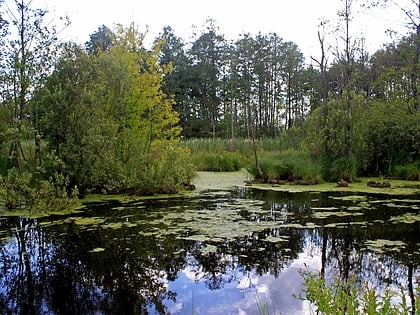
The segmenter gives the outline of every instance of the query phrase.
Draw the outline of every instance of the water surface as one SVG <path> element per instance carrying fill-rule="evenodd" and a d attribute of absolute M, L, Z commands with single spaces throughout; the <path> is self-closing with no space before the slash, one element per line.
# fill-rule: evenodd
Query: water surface
<path fill-rule="evenodd" d="M 293 296 L 302 293 L 302 280 L 299 271 L 307 268 L 322 272 L 330 279 L 334 276 L 345 278 L 355 275 L 359 283 L 367 282 L 381 291 L 388 287 L 403 288 L 409 300 L 413 301 L 419 275 L 420 249 L 420 195 L 407 197 L 337 193 L 293 193 L 266 191 L 249 188 L 228 189 L 219 187 L 176 198 L 165 197 L 125 203 L 114 201 L 91 203 L 80 213 L 36 219 L 17 217 L 1 217 L 0 222 L 0 309 L 6 314 L 257 314 L 257 299 L 269 305 L 273 314 L 308 314 L 310 306 Z"/>

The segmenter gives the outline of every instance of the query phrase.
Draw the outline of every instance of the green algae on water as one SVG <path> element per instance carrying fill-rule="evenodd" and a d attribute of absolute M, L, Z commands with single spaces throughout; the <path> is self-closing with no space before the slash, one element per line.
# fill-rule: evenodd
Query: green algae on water
<path fill-rule="evenodd" d="M 383 253 L 386 251 L 391 251 L 398 252 L 405 248 L 406 248 L 407 244 L 404 242 L 396 240 L 397 241 L 393 241 L 385 239 L 379 239 L 375 240 L 369 240 L 365 242 L 366 247 L 371 250 L 378 253 Z"/>
<path fill-rule="evenodd" d="M 395 223 L 399 223 L 412 224 L 420 221 L 420 214 L 412 213 L 404 213 L 404 214 L 397 216 L 393 216 L 390 218 L 390 222 Z"/>
<path fill-rule="evenodd" d="M 95 248 L 88 252 L 95 253 L 102 252 L 106 250 L 104 249 L 106 248 L 99 247 Z"/>

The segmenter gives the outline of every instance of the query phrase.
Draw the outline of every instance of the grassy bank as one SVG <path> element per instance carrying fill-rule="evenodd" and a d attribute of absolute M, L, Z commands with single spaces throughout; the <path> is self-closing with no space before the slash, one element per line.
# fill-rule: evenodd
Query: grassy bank
<path fill-rule="evenodd" d="M 398 165 L 385 174 L 367 174 L 356 158 L 349 160 L 343 157 L 337 158 L 321 156 L 304 148 L 297 149 L 283 143 L 282 139 L 257 139 L 253 141 L 249 139 L 238 139 L 232 140 L 226 139 L 212 138 L 210 139 L 191 139 L 182 141 L 178 145 L 189 150 L 191 154 L 191 159 L 197 170 L 202 171 L 235 171 L 245 168 L 262 183 L 280 183 L 287 182 L 313 184 L 328 182 L 335 182 L 343 180 L 349 183 L 357 183 L 357 178 L 378 175 L 389 178 L 408 180 L 420 180 L 420 162 L 409 163 L 404 165 Z"/>

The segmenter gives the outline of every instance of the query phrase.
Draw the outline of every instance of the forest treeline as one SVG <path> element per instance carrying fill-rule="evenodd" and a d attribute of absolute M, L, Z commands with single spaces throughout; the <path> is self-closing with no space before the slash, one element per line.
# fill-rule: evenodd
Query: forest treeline
<path fill-rule="evenodd" d="M 2 48 L 0 70 L 0 172 L 1 176 L 0 197 L 1 207 L 10 209 L 31 206 L 42 200 L 52 207 L 60 200 L 66 203 L 69 196 L 82 195 L 86 192 L 125 192 L 138 194 L 179 191 L 195 176 L 188 150 L 178 144 L 182 139 L 201 138 L 250 139 L 273 138 L 280 139 L 279 151 L 288 149 L 301 150 L 324 162 L 326 167 L 339 161 L 359 174 L 418 175 L 420 151 L 419 59 L 420 53 L 420 23 L 410 30 L 407 35 L 369 55 L 361 42 L 350 35 L 353 1 L 344 1 L 339 16 L 342 27 L 337 29 L 339 41 L 336 47 L 330 47 L 322 28 L 318 33 L 320 47 L 309 64 L 296 43 L 284 40 L 277 34 L 243 34 L 233 41 L 227 41 L 213 20 L 207 20 L 203 30 L 188 44 L 167 26 L 155 40 L 151 49 L 144 46 L 146 33 L 139 31 L 136 25 L 100 26 L 84 45 L 58 40 L 61 28 L 65 28 L 67 21 L 61 18 L 62 25 L 51 26 L 48 11 L 30 7 L 33 3 L 22 0 L 10 0 L 6 6 L 1 0 L 0 39 Z"/>

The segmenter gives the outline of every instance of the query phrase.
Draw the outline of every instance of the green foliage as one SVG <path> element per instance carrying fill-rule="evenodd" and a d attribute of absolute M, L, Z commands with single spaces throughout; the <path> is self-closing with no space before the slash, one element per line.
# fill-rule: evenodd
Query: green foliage
<path fill-rule="evenodd" d="M 146 51 L 142 45 L 143 36 L 132 23 L 127 29 L 119 25 L 111 35 L 109 29 L 104 29 L 112 43 L 107 43 L 107 47 L 89 55 L 79 47 L 72 45 L 66 46 L 54 73 L 47 79 L 44 89 L 39 90 L 35 100 L 40 113 L 40 130 L 49 146 L 50 152 L 55 152 L 64 163 L 63 170 L 70 180 L 69 184 L 78 186 L 82 192 L 96 191 L 101 192 L 118 192 L 147 193 L 177 191 L 182 183 L 190 181 L 193 168 L 187 162 L 188 152 L 179 150 L 175 153 L 171 146 L 178 140 L 180 133 L 177 113 L 172 110 L 173 100 L 161 91 L 163 77 L 171 67 L 158 65 L 159 43 L 150 51 Z M 179 170 L 178 162 L 184 161 L 185 170 Z"/>
<path fill-rule="evenodd" d="M 102 24 L 83 47 L 67 43 L 58 48 L 55 28 L 45 24 L 47 11 L 32 8 L 30 1 L 13 1 L 5 8 L 7 21 L 1 21 L 3 46 L 0 84 L 3 88 L 0 106 L 0 174 L 8 179 L 10 169 L 17 167 L 20 173 L 29 172 L 32 176 L 29 186 L 54 177 L 55 172 L 68 178 L 68 191 L 77 184 L 81 192 L 90 191 L 116 192 L 131 189 L 158 191 L 177 190 L 175 179 L 184 180 L 175 170 L 171 176 L 166 157 L 172 155 L 171 145 L 190 148 L 194 162 L 199 169 L 218 170 L 235 170 L 255 159 L 253 152 L 260 158 L 259 165 L 267 179 L 305 180 L 310 181 L 347 179 L 353 181 L 356 175 L 389 175 L 413 179 L 420 177 L 416 161 L 420 160 L 420 137 L 417 62 L 418 42 L 414 33 L 386 46 L 371 57 L 360 55 L 351 60 L 339 58 L 330 65 L 319 60 L 319 69 L 305 66 L 303 56 L 296 44 L 284 41 L 275 34 L 244 35 L 230 45 L 210 18 L 205 28 L 188 47 L 167 27 L 150 50 L 142 46 L 145 36 L 133 23 L 126 27 L 118 25 L 112 30 Z M 181 132 L 188 137 L 209 137 L 213 139 L 186 141 L 177 145 Z M 189 159 L 187 151 L 182 151 L 180 160 Z M 259 173 L 256 164 L 248 168 L 255 174 Z M 10 203 L 20 204 L 19 198 L 13 197 Z M 186 173 L 190 173 L 193 166 L 188 163 Z M 230 139 L 218 139 L 219 135 Z"/>
<path fill-rule="evenodd" d="M 171 146 L 153 149 L 149 154 L 132 161 L 128 162 L 124 170 L 124 175 L 122 183 L 128 193 L 137 194 L 173 193 L 183 189 L 185 185 L 189 184 L 195 175 L 195 169 L 189 157 L 189 152 L 184 149 Z"/>
<path fill-rule="evenodd" d="M 60 210 L 75 204 L 78 196 L 77 186 L 72 190 L 69 197 L 67 190 L 68 184 L 68 179 L 61 174 L 56 174 L 47 180 L 37 180 L 34 175 L 28 172 L 21 173 L 18 169 L 14 168 L 9 170 L 7 177 L 0 177 L 0 210 L 27 209 L 31 211 L 56 210 Z"/>
<path fill-rule="evenodd" d="M 321 274 L 304 270 L 300 272 L 304 280 L 304 296 L 299 298 L 308 301 L 315 309 L 313 314 L 336 315 L 342 314 L 351 315 L 365 314 L 374 315 L 398 315 L 409 314 L 412 308 L 408 304 L 405 297 L 405 293 L 402 289 L 399 295 L 402 301 L 398 304 L 393 303 L 393 299 L 398 297 L 398 294 L 388 289 L 381 295 L 376 292 L 375 288 L 370 287 L 366 284 L 359 288 L 354 279 L 343 280 L 339 278 L 334 278 L 329 284 Z"/>
<path fill-rule="evenodd" d="M 369 107 L 362 106 L 355 115 L 355 126 L 359 134 L 355 155 L 358 162 L 358 167 L 361 172 L 372 174 L 390 174 L 397 165 L 404 165 L 420 158 L 420 154 L 417 140 L 420 133 L 418 122 L 419 118 L 419 113 L 411 113 L 405 104 L 399 100 L 393 100 L 388 102 L 378 101 L 373 101 L 368 103 Z"/>

